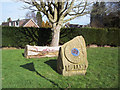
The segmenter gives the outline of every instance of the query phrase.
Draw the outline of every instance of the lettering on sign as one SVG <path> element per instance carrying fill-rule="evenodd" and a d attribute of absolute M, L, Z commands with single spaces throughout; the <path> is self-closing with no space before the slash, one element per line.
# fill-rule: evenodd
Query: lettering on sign
<path fill-rule="evenodd" d="M 85 70 L 86 69 L 86 65 L 84 64 L 71 64 L 69 65 L 65 65 L 65 71 L 72 71 L 81 70 Z"/>
<path fill-rule="evenodd" d="M 34 46 L 35 50 L 31 50 L 29 51 L 38 52 L 42 52 L 40 51 L 45 52 L 55 52 L 55 50 L 53 49 L 46 48 L 42 50 L 37 50 L 39 49 L 35 47 Z"/>
<path fill-rule="evenodd" d="M 41 50 L 43 51 L 54 51 L 54 49 L 53 49 L 46 48 L 46 49 Z"/>

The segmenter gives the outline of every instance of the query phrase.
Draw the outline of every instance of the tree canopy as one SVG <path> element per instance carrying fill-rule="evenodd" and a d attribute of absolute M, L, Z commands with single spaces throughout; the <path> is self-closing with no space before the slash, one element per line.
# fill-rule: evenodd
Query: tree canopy
<path fill-rule="evenodd" d="M 90 19 L 91 23 L 90 21 L 91 27 L 120 27 L 120 22 L 119 24 L 120 20 L 120 2 L 95 2 L 92 7 L 91 14 L 90 13 L 91 18 L 90 16 L 91 21 Z"/>
<path fill-rule="evenodd" d="M 77 17 L 82 16 L 89 13 L 87 10 L 89 8 L 86 6 L 91 5 L 87 3 L 87 0 L 18 0 L 21 1 L 30 5 L 29 6 L 28 8 L 27 6 L 24 8 L 29 9 L 35 11 L 39 11 L 43 13 L 43 14 L 47 16 L 48 20 L 52 23 L 60 22 L 58 23 L 64 23 L 73 19 Z M 66 17 L 69 16 L 70 18 L 65 19 L 65 17 Z M 36 8 L 33 8 L 34 7 Z"/>

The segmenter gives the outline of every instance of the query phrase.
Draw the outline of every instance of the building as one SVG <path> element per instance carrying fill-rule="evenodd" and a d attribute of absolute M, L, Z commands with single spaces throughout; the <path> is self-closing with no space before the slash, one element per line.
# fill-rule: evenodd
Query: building
<path fill-rule="evenodd" d="M 11 18 L 8 22 L 4 22 L 3 21 L 2 26 L 7 26 L 20 27 L 40 27 L 33 21 L 35 20 L 29 19 L 25 19 L 12 21 Z"/>
<path fill-rule="evenodd" d="M 65 26 L 65 28 L 79 28 L 90 27 L 88 25 L 84 25 L 74 24 L 66 23 Z"/>

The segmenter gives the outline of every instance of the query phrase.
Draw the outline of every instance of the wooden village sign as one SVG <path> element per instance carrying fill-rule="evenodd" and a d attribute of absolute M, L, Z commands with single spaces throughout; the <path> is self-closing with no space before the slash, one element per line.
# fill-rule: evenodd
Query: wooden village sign
<path fill-rule="evenodd" d="M 85 75 L 88 65 L 87 56 L 85 41 L 83 37 L 81 36 L 77 36 L 60 47 L 61 46 L 57 47 L 50 47 L 32 46 L 28 45 L 25 47 L 25 51 L 24 54 L 26 58 L 34 58 L 49 57 L 53 57 L 58 56 L 57 61 L 57 71 L 64 76 L 80 75 Z"/>

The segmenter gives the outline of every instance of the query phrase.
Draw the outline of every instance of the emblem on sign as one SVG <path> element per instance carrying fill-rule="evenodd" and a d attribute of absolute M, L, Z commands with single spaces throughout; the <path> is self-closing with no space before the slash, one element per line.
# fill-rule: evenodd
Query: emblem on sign
<path fill-rule="evenodd" d="M 79 54 L 79 50 L 77 48 L 73 48 L 71 51 L 72 55 L 74 56 L 78 56 Z"/>

